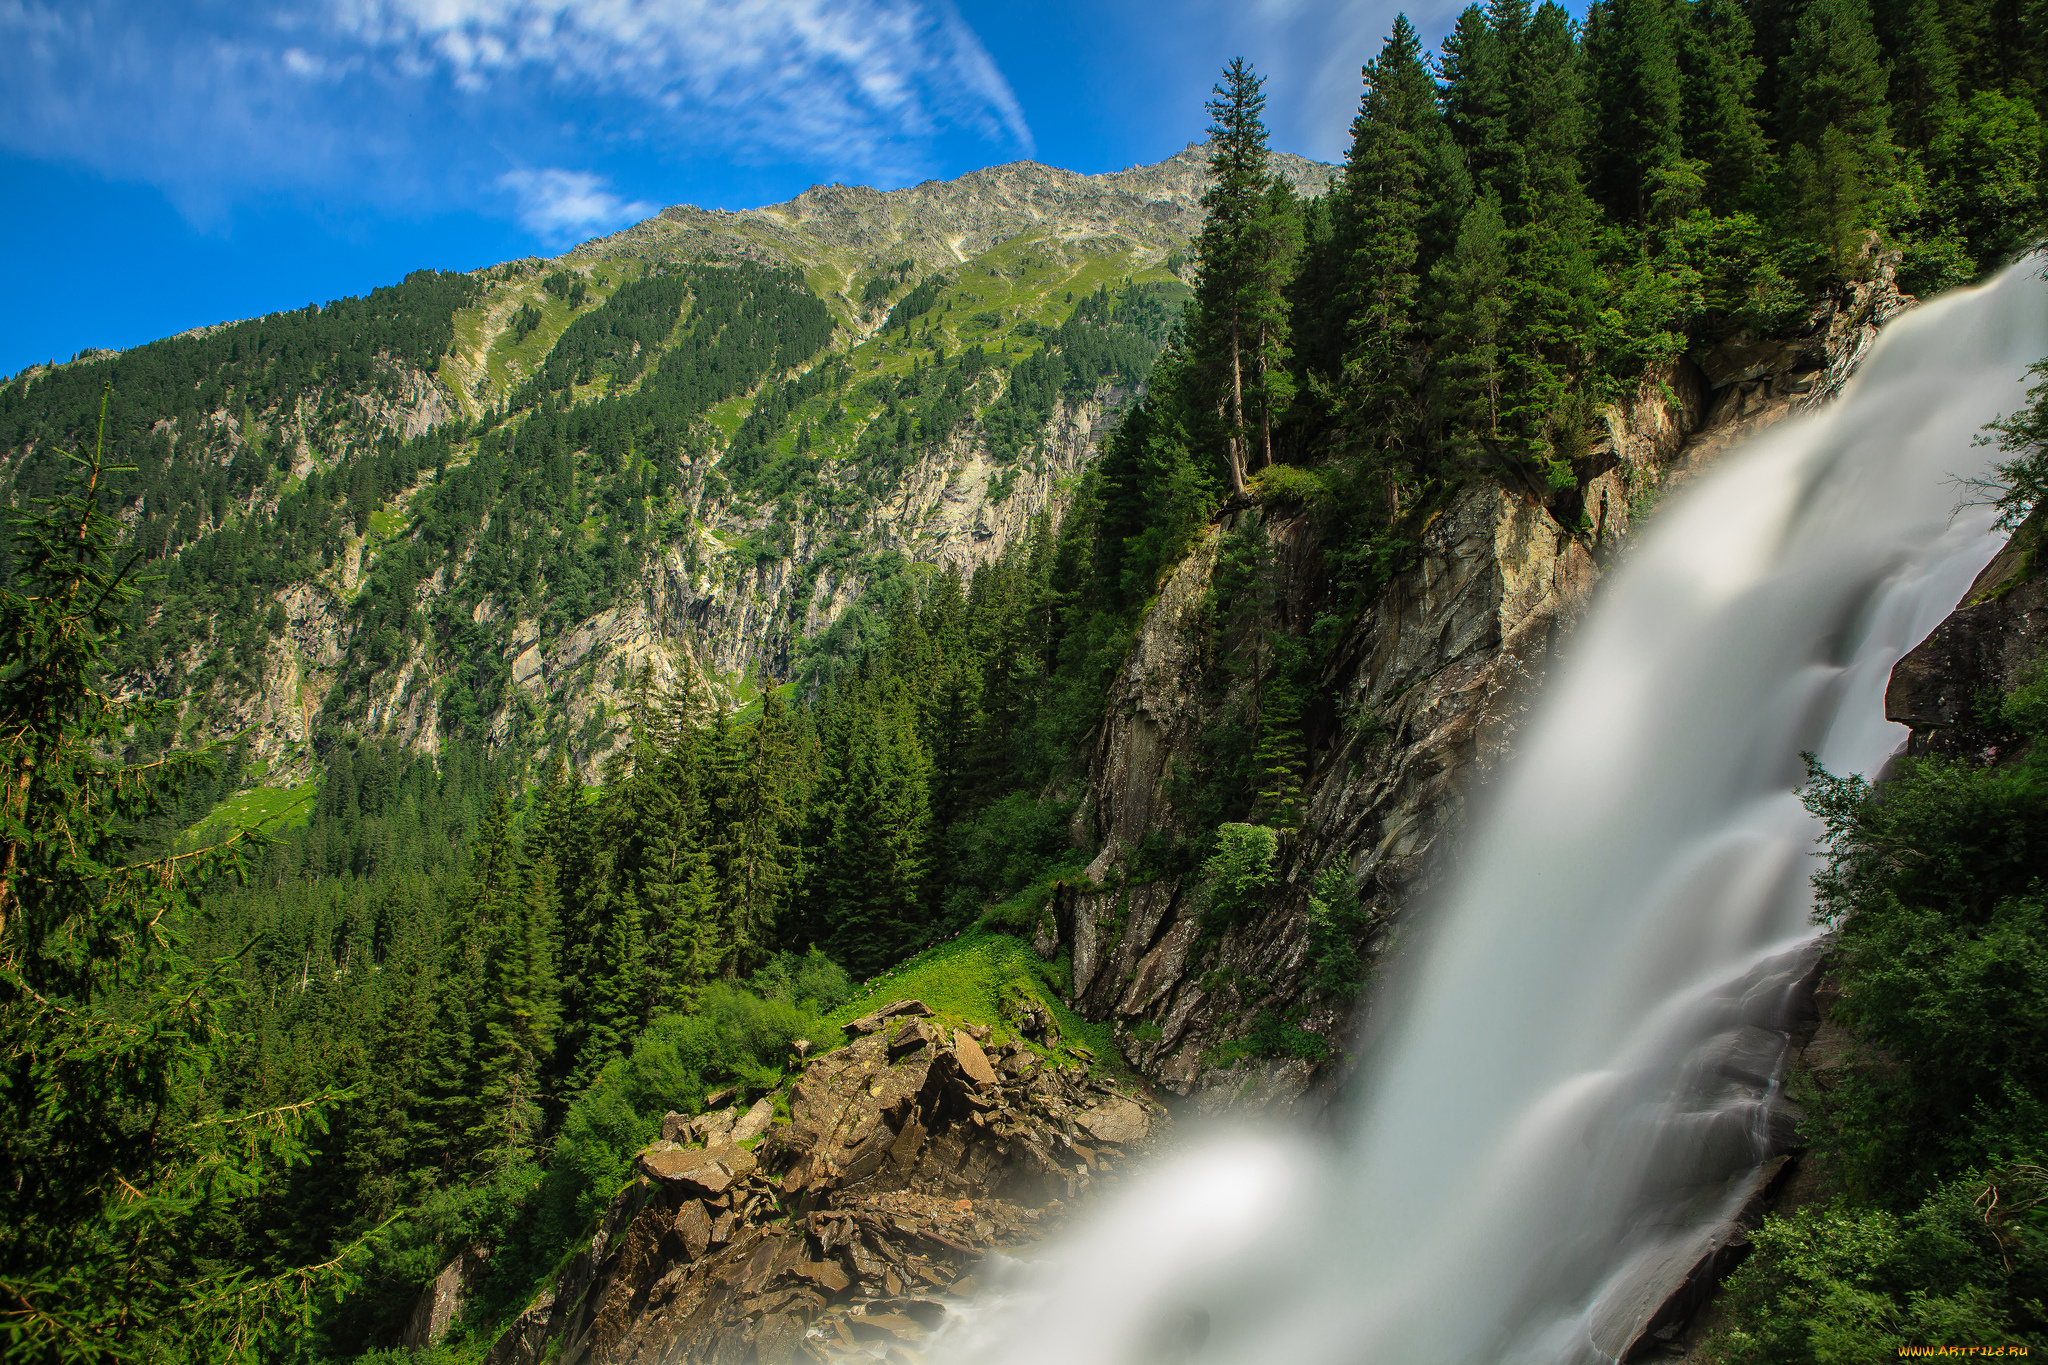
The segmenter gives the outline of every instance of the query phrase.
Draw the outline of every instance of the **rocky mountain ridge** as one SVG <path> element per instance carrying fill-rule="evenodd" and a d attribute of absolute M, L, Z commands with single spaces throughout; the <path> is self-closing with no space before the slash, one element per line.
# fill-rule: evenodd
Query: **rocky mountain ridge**
<path fill-rule="evenodd" d="M 783 203 L 750 210 L 709 210 L 690 205 L 672 206 L 648 221 L 578 247 L 568 258 L 579 263 L 628 257 L 712 254 L 795 264 L 852 324 L 868 314 L 854 294 L 863 274 L 872 276 L 900 258 L 914 262 L 919 274 L 952 268 L 1021 238 L 1050 249 L 1120 255 L 1136 270 L 1157 265 L 1192 239 L 1201 227 L 1200 197 L 1208 182 L 1206 144 L 1192 143 L 1162 162 L 1091 176 L 1026 160 L 978 170 L 949 181 L 928 181 L 892 192 L 838 184 L 818 185 Z M 1270 158 L 1271 170 L 1305 198 L 1326 192 L 1338 168 L 1280 152 Z"/>

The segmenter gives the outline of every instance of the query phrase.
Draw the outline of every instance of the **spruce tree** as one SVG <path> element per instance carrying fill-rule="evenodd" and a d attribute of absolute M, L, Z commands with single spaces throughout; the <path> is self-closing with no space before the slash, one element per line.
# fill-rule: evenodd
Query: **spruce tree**
<path fill-rule="evenodd" d="M 136 590 L 113 560 L 119 526 L 100 509 L 113 467 L 97 445 L 59 494 L 16 520 L 11 571 L 0 597 L 0 947 L 0 1247 L 0 1332 L 14 1361 L 258 1360 L 286 1353 L 320 1292 L 345 1279 L 352 1251 L 315 1269 L 264 1276 L 225 1239 L 248 1193 L 308 1156 L 307 1143 L 336 1097 L 297 1098 L 250 1112 L 222 1111 L 208 1078 L 252 1045 L 228 1026 L 234 983 L 224 964 L 197 966 L 185 946 L 198 886 L 240 872 L 242 834 L 182 855 L 140 834 L 174 804 L 180 786 L 208 774 L 220 751 L 175 750 L 149 765 L 115 761 L 126 737 L 173 725 L 176 703 L 115 695 L 103 684 L 104 647 Z"/>
<path fill-rule="evenodd" d="M 606 929 L 598 951 L 599 966 L 587 1000 L 584 1039 L 571 1083 L 573 1088 L 581 1089 L 614 1058 L 626 1052 L 646 1020 L 649 995 L 647 963 L 648 950 L 642 910 L 631 889 L 610 893 Z"/>
<path fill-rule="evenodd" d="M 1650 218 L 1652 189 L 1684 155 L 1677 0 L 1605 0 L 1597 7 L 1601 32 L 1593 73 L 1600 118 L 1596 179 L 1599 197 L 1614 216 L 1642 223 Z"/>
<path fill-rule="evenodd" d="M 1884 28 L 1891 52 L 1888 95 L 1901 145 L 1923 150 L 1935 143 L 1946 123 L 1958 113 L 1958 61 L 1949 42 L 1939 0 L 1907 0 L 1892 7 Z"/>
<path fill-rule="evenodd" d="M 415 1173 L 435 1156 L 429 1061 L 433 1052 L 438 1013 L 440 948 L 433 923 L 420 913 L 419 904 L 408 896 L 378 977 L 375 1017 L 370 1029 L 370 1079 L 354 1108 L 354 1140 L 348 1148 L 360 1211 L 380 1222 L 425 1193 Z"/>
<path fill-rule="evenodd" d="M 1835 264 L 1847 259 L 1860 232 L 1869 225 L 1873 202 L 1894 165 L 1885 76 L 1865 0 L 1808 0 L 1798 19 L 1780 74 L 1781 120 L 1789 144 L 1784 161 L 1793 218 L 1806 240 L 1816 243 Z"/>
<path fill-rule="evenodd" d="M 1684 156 L 1702 164 L 1709 206 L 1721 212 L 1752 206 L 1764 187 L 1773 168 L 1756 100 L 1756 85 L 1763 65 L 1754 53 L 1755 35 L 1747 12 L 1739 0 L 1695 0 L 1684 7 L 1680 38 L 1680 59 L 1684 82 Z"/>
<path fill-rule="evenodd" d="M 1436 356 L 1431 407 L 1451 447 L 1470 466 L 1487 442 L 1498 439 L 1505 368 L 1503 350 L 1507 314 L 1508 242 L 1505 221 L 1491 194 L 1481 196 L 1466 217 L 1453 250 L 1430 272 Z"/>
<path fill-rule="evenodd" d="M 1516 109 L 1525 172 L 1520 202 L 1501 205 L 1511 231 L 1508 328 L 1500 408 L 1501 454 L 1550 479 L 1569 476 L 1554 463 L 1559 442 L 1572 418 L 1573 381 L 1585 367 L 1598 280 L 1588 244 L 1596 214 L 1581 182 L 1580 159 L 1585 133 L 1580 64 L 1570 20 L 1561 7 L 1546 0 L 1530 21 L 1517 70 Z"/>
<path fill-rule="evenodd" d="M 1520 196 L 1522 152 L 1514 131 L 1513 53 L 1477 4 L 1462 10 L 1445 40 L 1439 66 L 1443 84 L 1440 98 L 1445 120 L 1457 145 L 1463 150 L 1475 191 L 1491 190 L 1498 202 L 1511 202 Z"/>
<path fill-rule="evenodd" d="M 764 695 L 761 716 L 737 734 L 736 756 L 717 806 L 718 904 L 724 915 L 723 974 L 731 976 L 752 970 L 771 955 L 774 931 L 792 869 L 794 849 L 784 835 L 791 818 L 790 799 L 795 763 L 793 727 L 779 694 L 771 689 Z"/>
<path fill-rule="evenodd" d="M 1197 243 L 1203 269 L 1187 326 L 1192 348 L 1204 373 L 1220 440 L 1224 468 L 1231 490 L 1242 492 L 1248 472 L 1271 459 L 1271 431 L 1291 395 L 1285 288 L 1299 245 L 1299 213 L 1290 193 L 1268 173 L 1263 82 L 1242 59 L 1233 59 L 1207 108 L 1211 116 L 1211 185 L 1201 200 L 1207 215 Z"/>
<path fill-rule="evenodd" d="M 834 812 L 828 868 L 832 883 L 831 953 L 857 975 L 870 975 L 918 945 L 927 928 L 923 902 L 928 865 L 930 829 L 928 760 L 917 738 L 911 707 L 899 691 L 885 684 L 872 684 L 851 712 L 841 776 L 841 797 Z"/>
<path fill-rule="evenodd" d="M 518 880 L 487 966 L 480 1121 L 468 1136 L 488 1170 L 499 1170 L 531 1159 L 541 1140 L 546 1065 L 552 1054 L 559 1017 L 560 982 L 557 972 L 559 925 L 556 897 L 556 871 L 545 855 Z"/>
<path fill-rule="evenodd" d="M 1423 272 L 1423 218 L 1430 188 L 1425 183 L 1427 148 L 1440 129 L 1433 87 L 1420 58 L 1420 40 L 1403 14 L 1380 52 L 1364 72 L 1366 87 L 1335 206 L 1335 238 L 1342 256 L 1341 301 L 1350 326 L 1344 378 L 1344 414 L 1355 441 L 1374 448 L 1399 450 L 1415 445 L 1419 435 L 1418 389 L 1422 364 L 1417 308 Z"/>

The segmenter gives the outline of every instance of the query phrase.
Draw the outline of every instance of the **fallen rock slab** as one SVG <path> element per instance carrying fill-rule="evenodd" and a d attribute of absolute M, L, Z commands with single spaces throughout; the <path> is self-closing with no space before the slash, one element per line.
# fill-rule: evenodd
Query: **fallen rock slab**
<path fill-rule="evenodd" d="M 932 1015 L 931 1009 L 920 1000 L 903 1000 L 895 1002 L 850 1023 L 847 1027 L 850 1032 L 864 1035 L 879 1031 L 889 1020 L 904 1016 L 921 1017 Z"/>
<path fill-rule="evenodd" d="M 774 1117 L 774 1104 L 771 1097 L 762 1097 L 734 1124 L 729 1140 L 736 1144 L 745 1142 L 758 1136 L 767 1129 Z"/>
<path fill-rule="evenodd" d="M 961 1071 L 978 1089 L 985 1090 L 993 1088 L 997 1083 L 995 1072 L 985 1053 L 974 1038 L 963 1031 L 956 1036 L 952 1053 Z"/>
<path fill-rule="evenodd" d="M 703 1150 L 679 1148 L 654 1148 L 642 1154 L 637 1163 L 640 1173 L 669 1190 L 686 1198 L 716 1198 L 755 1172 L 758 1162 L 751 1151 L 728 1144 Z"/>

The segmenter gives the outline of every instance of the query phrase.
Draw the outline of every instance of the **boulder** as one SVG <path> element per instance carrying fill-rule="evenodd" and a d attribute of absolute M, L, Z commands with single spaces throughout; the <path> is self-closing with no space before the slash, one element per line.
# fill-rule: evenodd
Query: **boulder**
<path fill-rule="evenodd" d="M 988 1090 L 997 1084 L 996 1074 L 986 1055 L 973 1036 L 965 1030 L 956 1035 L 952 1052 L 961 1072 L 980 1090 Z"/>
<path fill-rule="evenodd" d="M 852 1022 L 847 1026 L 849 1031 L 862 1035 L 874 1033 L 882 1029 L 889 1020 L 905 1016 L 931 1016 L 932 1010 L 922 1002 L 915 1000 L 901 1000 L 888 1005 Z"/>
<path fill-rule="evenodd" d="M 734 1143 L 742 1143 L 757 1137 L 768 1128 L 774 1117 L 774 1104 L 771 1097 L 762 1097 L 734 1125 L 729 1140 Z"/>
<path fill-rule="evenodd" d="M 676 1148 L 651 1148 L 639 1158 L 637 1165 L 641 1175 L 688 1199 L 717 1197 L 755 1172 L 758 1163 L 751 1152 L 735 1145 L 726 1144 L 703 1150 Z"/>
<path fill-rule="evenodd" d="M 691 1140 L 702 1143 L 707 1148 L 725 1145 L 733 1140 L 731 1136 L 737 1118 L 730 1107 L 700 1116 L 686 1129 Z"/>
<path fill-rule="evenodd" d="M 1111 1144 L 1124 1145 L 1141 1140 L 1149 1130 L 1150 1122 L 1144 1110 L 1132 1100 L 1116 1097 L 1079 1115 L 1076 1120 L 1077 1124 L 1099 1142 Z"/>
<path fill-rule="evenodd" d="M 914 1052 L 922 1048 L 935 1048 L 943 1046 L 941 1031 L 937 1025 L 922 1018 L 913 1018 L 899 1029 L 890 1043 L 889 1054 L 892 1059 Z"/>
<path fill-rule="evenodd" d="M 672 1230 L 675 1241 L 679 1243 L 689 1262 L 703 1257 L 711 1244 L 712 1220 L 701 1200 L 691 1199 L 684 1202 L 674 1221 Z"/>
<path fill-rule="evenodd" d="M 815 1284 L 829 1294 L 836 1295 L 844 1292 L 851 1286 L 851 1279 L 843 1267 L 836 1261 L 828 1260 L 801 1263 L 792 1268 L 793 1274 Z"/>

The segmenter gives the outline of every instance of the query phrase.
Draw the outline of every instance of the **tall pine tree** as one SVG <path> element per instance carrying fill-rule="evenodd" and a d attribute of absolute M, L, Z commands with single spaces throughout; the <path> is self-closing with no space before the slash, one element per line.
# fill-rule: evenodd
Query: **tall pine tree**
<path fill-rule="evenodd" d="M 1197 245 L 1204 265 L 1187 327 L 1194 355 L 1204 374 L 1229 486 L 1240 493 L 1250 472 L 1271 458 L 1272 430 L 1292 393 L 1285 287 L 1299 249 L 1299 212 L 1290 192 L 1268 172 L 1263 82 L 1242 59 L 1233 59 L 1207 107 L 1211 115 L 1211 185 L 1201 199 L 1207 216 Z"/>

